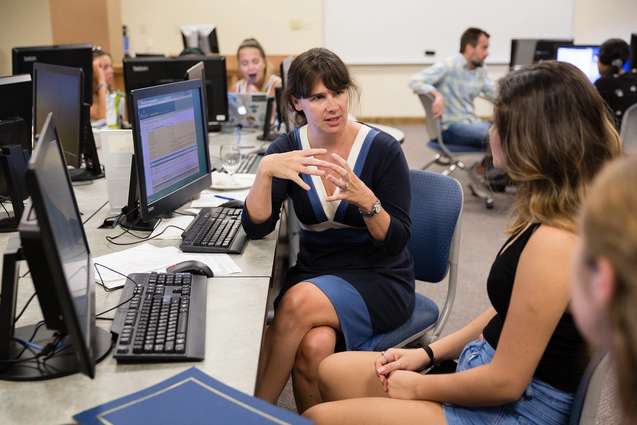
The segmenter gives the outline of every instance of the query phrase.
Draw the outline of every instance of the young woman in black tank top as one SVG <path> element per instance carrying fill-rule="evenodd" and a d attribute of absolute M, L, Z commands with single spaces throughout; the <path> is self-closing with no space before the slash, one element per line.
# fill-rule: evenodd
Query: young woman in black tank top
<path fill-rule="evenodd" d="M 511 237 L 495 259 L 488 279 L 488 294 L 493 306 L 463 328 L 434 342 L 426 349 L 392 349 L 382 353 L 339 353 L 324 359 L 319 370 L 321 395 L 327 402 L 312 408 L 305 414 L 317 423 L 416 424 L 515 424 L 520 423 L 567 424 L 573 396 L 586 362 L 586 352 L 581 338 L 574 328 L 569 309 L 570 261 L 577 241 L 575 219 L 586 189 L 593 177 L 606 161 L 620 153 L 618 137 L 603 101 L 584 75 L 574 67 L 566 63 L 547 62 L 508 74 L 500 82 L 495 108 L 495 122 L 490 132 L 490 143 L 496 167 L 505 169 L 518 186 L 514 219 L 508 230 Z M 422 374 L 415 372 L 432 364 L 432 354 L 436 361 L 458 359 L 456 373 Z"/>

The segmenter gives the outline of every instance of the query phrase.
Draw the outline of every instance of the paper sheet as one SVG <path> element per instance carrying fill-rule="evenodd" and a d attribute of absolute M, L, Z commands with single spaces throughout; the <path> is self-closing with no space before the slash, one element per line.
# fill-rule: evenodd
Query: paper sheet
<path fill-rule="evenodd" d="M 149 237 L 152 237 L 161 233 L 162 234 L 154 239 L 160 240 L 181 240 L 181 236 L 184 231 L 177 228 L 185 229 L 194 220 L 194 216 L 181 215 L 168 219 L 164 218 L 156 229 L 152 233 Z M 167 226 L 175 226 L 179 228 L 171 227 Z"/>
<path fill-rule="evenodd" d="M 185 260 L 200 260 L 213 270 L 215 276 L 222 276 L 242 272 L 229 255 L 225 254 L 182 253 L 177 247 L 156 247 L 148 243 L 144 243 L 136 247 L 94 258 L 96 264 L 105 286 L 110 289 L 117 288 L 124 285 L 126 278 L 119 274 L 100 266 L 104 265 L 125 275 L 133 273 L 163 272 L 169 266 Z M 95 279 L 99 282 L 100 276 L 95 271 Z"/>
<path fill-rule="evenodd" d="M 248 190 L 238 190 L 236 191 L 227 191 L 219 192 L 205 191 L 201 192 L 199 199 L 194 200 L 191 205 L 192 208 L 216 207 L 228 201 L 228 199 L 223 199 L 226 198 L 236 199 L 244 202 L 248 194 Z M 222 196 L 223 198 L 221 198 L 214 195 Z"/>

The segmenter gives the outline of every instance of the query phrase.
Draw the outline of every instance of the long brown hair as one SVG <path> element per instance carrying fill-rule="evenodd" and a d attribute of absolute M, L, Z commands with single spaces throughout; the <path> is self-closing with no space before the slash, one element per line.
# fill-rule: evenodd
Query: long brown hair
<path fill-rule="evenodd" d="M 495 123 L 500 139 L 506 162 L 506 170 L 512 179 L 518 183 L 515 218 L 509 229 L 509 233 L 517 233 L 534 221 L 574 232 L 576 217 L 587 187 L 606 161 L 620 154 L 619 138 L 603 100 L 582 72 L 570 64 L 558 62 L 544 62 L 510 73 L 500 81 L 498 98 L 495 103 Z"/>
<path fill-rule="evenodd" d="M 294 98 L 300 99 L 309 97 L 316 83 L 322 81 L 326 88 L 333 91 L 348 90 L 352 100 L 352 94 L 359 92 L 351 78 L 347 67 L 336 54 L 325 48 L 313 48 L 301 54 L 294 59 L 290 66 L 285 87 L 284 97 L 290 113 L 294 113 L 294 120 L 297 127 L 308 123 L 303 111 L 296 111 L 294 107 Z"/>
<path fill-rule="evenodd" d="M 615 273 L 615 290 L 608 309 L 608 318 L 611 329 L 611 343 L 610 351 L 616 367 L 621 400 L 624 410 L 629 418 L 637 419 L 637 347 L 637 193 L 634 188 L 637 183 L 637 156 L 632 156 L 613 162 L 601 172 L 591 188 L 582 212 L 580 226 L 583 236 L 585 255 L 591 259 L 602 257 L 609 259 Z"/>

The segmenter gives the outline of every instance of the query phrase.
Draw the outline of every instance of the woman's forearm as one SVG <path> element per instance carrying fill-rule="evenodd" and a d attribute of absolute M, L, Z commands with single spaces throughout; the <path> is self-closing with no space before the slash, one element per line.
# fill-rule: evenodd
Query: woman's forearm
<path fill-rule="evenodd" d="M 268 220 L 272 214 L 272 178 L 264 171 L 262 166 L 260 166 L 254 183 L 250 190 L 245 203 L 246 210 L 251 221 L 256 224 L 260 224 Z"/>
<path fill-rule="evenodd" d="M 489 308 L 464 327 L 436 341 L 430 345 L 437 360 L 453 360 L 458 358 L 464 347 L 467 343 L 477 338 L 481 335 L 482 331 L 489 321 L 497 314 L 493 308 Z"/>

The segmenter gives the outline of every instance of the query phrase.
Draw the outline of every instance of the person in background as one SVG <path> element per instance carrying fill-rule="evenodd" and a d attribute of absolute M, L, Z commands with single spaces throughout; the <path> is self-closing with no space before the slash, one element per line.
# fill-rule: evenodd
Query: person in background
<path fill-rule="evenodd" d="M 239 46 L 237 50 L 237 60 L 239 72 L 241 79 L 236 83 L 235 92 L 240 93 L 246 93 L 261 92 L 265 93 L 269 96 L 275 96 L 275 88 L 282 86 L 280 77 L 272 73 L 269 68 L 265 52 L 260 43 L 255 38 L 246 38 Z"/>
<path fill-rule="evenodd" d="M 580 219 L 581 240 L 573 263 L 572 304 L 577 325 L 588 341 L 598 349 L 608 350 L 616 370 L 621 404 L 626 424 L 637 424 L 637 220 L 637 193 L 634 188 L 637 183 L 637 157 L 631 156 L 611 163 L 596 179 L 587 197 Z"/>
<path fill-rule="evenodd" d="M 322 399 L 330 401 L 310 408 L 305 414 L 319 425 L 340 423 L 457 425 L 464 424 L 567 424 L 575 392 L 588 361 L 586 346 L 574 323 L 570 310 L 570 268 L 563 266 L 571 261 L 577 242 L 577 216 L 583 197 L 595 175 L 607 161 L 619 155 L 620 147 L 617 133 L 603 101 L 586 76 L 571 64 L 550 61 L 507 74 L 501 81 L 495 107 L 495 122 L 489 134 L 495 166 L 506 170 L 518 186 L 514 221 L 509 228 L 510 237 L 495 258 L 487 280 L 487 290 L 492 306 L 463 328 L 423 348 L 411 349 L 391 349 L 383 353 L 337 353 L 325 359 L 319 367 L 319 379 Z M 458 358 L 456 373 L 417 373 L 424 368 Z"/>
<path fill-rule="evenodd" d="M 307 51 L 295 58 L 290 67 L 284 97 L 289 108 L 295 111 L 298 128 L 274 140 L 260 164 L 255 181 L 248 194 L 242 216 L 242 224 L 248 236 L 253 239 L 264 237 L 275 229 L 283 202 L 290 199 L 301 227 L 299 252 L 296 265 L 288 271 L 286 282 L 275 302 L 275 317 L 265 332 L 255 396 L 275 404 L 291 373 L 297 407 L 300 412 L 321 401 L 318 386 L 318 367 L 321 360 L 338 350 L 370 350 L 374 335 L 394 330 L 411 316 L 415 301 L 413 263 L 407 248 L 411 228 L 409 169 L 400 144 L 390 135 L 349 118 L 349 100 L 356 91 L 347 68 L 338 56 L 326 49 L 316 48 Z"/>
<path fill-rule="evenodd" d="M 600 47 L 598 61 L 598 66 L 600 74 L 600 78 L 594 83 L 596 87 L 608 106 L 614 118 L 615 125 L 618 131 L 621 127 L 624 112 L 632 105 L 637 103 L 637 64 L 632 64 L 633 69 L 626 73 L 624 69 L 630 55 L 630 46 L 623 40 L 615 38 L 605 41 Z"/>
<path fill-rule="evenodd" d="M 109 127 L 120 127 L 122 123 L 125 113 L 124 98 L 122 94 L 115 91 L 113 86 L 114 78 L 112 59 L 110 54 L 96 47 L 93 52 L 93 102 L 90 109 L 91 121 L 96 122 L 106 122 Z"/>
<path fill-rule="evenodd" d="M 460 53 L 443 61 L 424 69 L 410 79 L 409 86 L 416 93 L 431 93 L 434 97 L 433 112 L 435 118 L 442 117 L 443 139 L 446 144 L 467 145 L 480 148 L 486 147 L 490 123 L 480 120 L 476 115 L 474 109 L 474 101 L 476 97 L 480 96 L 492 101 L 495 96 L 495 85 L 488 75 L 484 62 L 489 53 L 489 34 L 478 28 L 469 28 L 461 35 L 460 46 Z"/>

